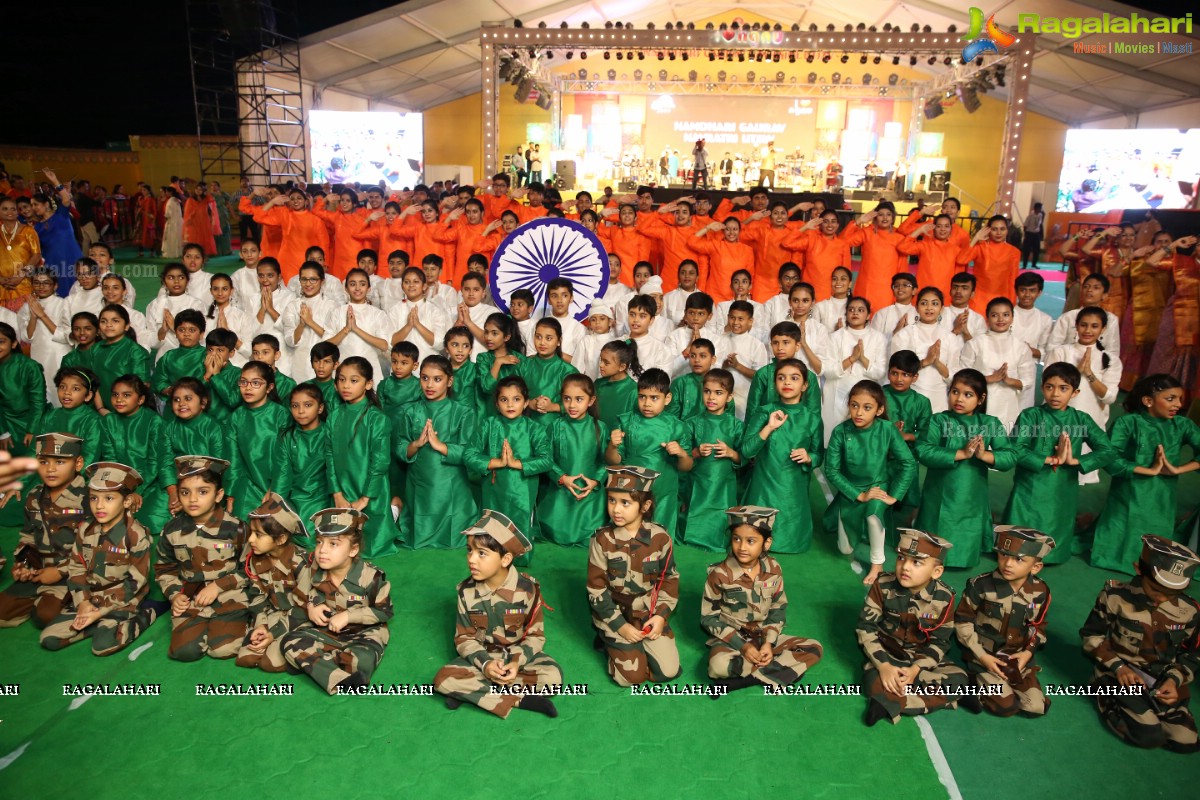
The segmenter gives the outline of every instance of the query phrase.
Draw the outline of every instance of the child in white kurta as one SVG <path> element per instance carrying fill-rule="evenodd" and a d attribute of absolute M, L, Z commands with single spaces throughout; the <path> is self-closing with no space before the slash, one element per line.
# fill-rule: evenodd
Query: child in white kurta
<path fill-rule="evenodd" d="M 999 419 L 1006 431 L 1010 431 L 1021 409 L 1021 395 L 1025 387 L 1032 385 L 1036 375 L 1036 366 L 1028 346 L 1012 330 L 1012 304 L 1005 298 L 995 298 L 987 304 L 989 331 L 971 340 L 964 346 L 960 361 L 961 368 L 972 368 L 983 374 L 987 382 L 987 413 Z"/>
<path fill-rule="evenodd" d="M 851 298 L 847 305 L 847 320 L 845 325 L 830 335 L 828 355 L 823 361 L 822 419 L 826 446 L 833 431 L 847 416 L 851 388 L 861 380 L 869 379 L 880 383 L 887 374 L 887 342 L 882 333 L 868 326 L 868 306 L 863 298 Z"/>

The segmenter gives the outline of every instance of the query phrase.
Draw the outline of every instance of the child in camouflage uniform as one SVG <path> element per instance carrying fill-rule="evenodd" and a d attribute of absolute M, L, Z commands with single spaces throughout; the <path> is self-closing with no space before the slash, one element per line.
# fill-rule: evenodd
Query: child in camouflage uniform
<path fill-rule="evenodd" d="M 1107 581 L 1080 633 L 1084 652 L 1096 663 L 1092 685 L 1098 688 L 1141 687 L 1135 694 L 1095 696 L 1095 703 L 1105 725 L 1124 741 L 1142 748 L 1162 747 L 1173 752 L 1192 753 L 1200 750 L 1195 721 L 1188 707 L 1189 687 L 1200 667 L 1200 606 L 1184 593 L 1200 562 L 1197 554 L 1180 544 L 1149 533 L 1142 537 L 1143 547 L 1136 567 L 1137 577 L 1127 582 Z"/>
<path fill-rule="evenodd" d="M 665 527 L 648 520 L 655 504 L 650 490 L 658 473 L 642 467 L 609 467 L 606 489 L 610 524 L 597 530 L 590 541 L 587 587 L 593 623 L 598 632 L 598 642 L 607 653 L 609 674 L 620 687 L 672 680 L 680 674 L 679 655 L 669 621 L 678 601 L 678 573 L 673 560 L 673 542 Z"/>
<path fill-rule="evenodd" d="M 40 642 L 45 649 L 56 650 L 91 637 L 93 655 L 104 656 L 119 652 L 142 634 L 157 618 L 157 609 L 145 601 L 150 587 L 151 535 L 129 512 L 132 495 L 144 481 L 132 467 L 112 462 L 98 462 L 87 467 L 86 476 L 93 522 L 79 526 L 68 567 L 68 583 L 75 610 L 62 613 L 42 632 Z"/>
<path fill-rule="evenodd" d="M 793 685 L 822 658 L 823 647 L 815 640 L 783 635 L 787 604 L 781 568 L 777 561 L 767 555 L 772 539 L 772 529 L 777 510 L 759 506 L 741 506 L 726 510 L 731 540 L 730 554 L 723 562 L 709 566 L 702 607 L 701 625 L 709 635 L 708 673 L 716 682 L 730 691 L 757 685 Z"/>
<path fill-rule="evenodd" d="M 534 694 L 506 694 L 493 692 L 493 687 L 535 687 L 560 686 L 563 676 L 557 663 L 542 651 L 545 642 L 540 587 L 536 580 L 512 567 L 512 560 L 532 550 L 532 544 L 510 519 L 496 511 L 485 509 L 480 520 L 464 532 L 468 543 L 468 566 L 472 576 L 458 585 L 455 645 L 460 657 L 438 671 L 434 681 L 436 691 L 446 696 L 446 706 L 453 709 L 468 701 L 505 719 L 514 708 L 536 711 L 555 718 L 558 714 L 550 698 Z"/>
<path fill-rule="evenodd" d="M 249 513 L 249 537 L 244 570 L 249 580 L 247 588 L 248 599 L 249 629 L 237 654 L 236 665 L 244 667 L 259 667 L 266 672 L 278 673 L 287 670 L 280 644 L 283 636 L 290 630 L 292 594 L 297 584 L 299 572 L 306 562 L 309 554 L 295 543 L 294 538 L 307 538 L 308 533 L 301 519 L 279 494 L 271 492 L 259 507 Z"/>
<path fill-rule="evenodd" d="M 81 475 L 83 440 L 66 433 L 48 433 L 36 438 L 37 471 L 42 482 L 30 491 L 25 500 L 23 524 L 14 556 L 13 573 L 14 583 L 0 593 L 0 627 L 16 627 L 32 617 L 35 627 L 43 628 L 55 620 L 68 604 L 67 570 L 78 526 L 90 518 L 85 508 L 86 488 Z"/>
<path fill-rule="evenodd" d="M 1050 705 L 1037 678 L 1040 667 L 1033 665 L 1034 652 L 1046 643 L 1045 618 L 1052 599 L 1049 589 L 1037 576 L 1043 565 L 1043 558 L 1053 550 L 1055 543 L 1051 537 L 1030 528 L 1002 525 L 995 528 L 994 548 L 998 559 L 997 570 L 969 579 L 954 615 L 956 634 L 974 684 L 980 687 L 1001 687 L 1001 695 L 966 696 L 959 700 L 959 706 L 976 713 L 983 709 L 1002 717 L 1020 714 L 1033 717 L 1045 714 Z"/>
<path fill-rule="evenodd" d="M 171 608 L 172 628 L 169 657 L 183 661 L 196 661 L 205 655 L 223 659 L 235 656 L 245 634 L 247 615 L 246 581 L 239 558 L 246 541 L 245 524 L 224 512 L 223 475 L 230 463 L 226 460 L 192 455 L 175 458 L 179 499 L 183 509 L 164 528 L 158 540 L 155 566 L 156 580 Z"/>
<path fill-rule="evenodd" d="M 311 519 L 317 544 L 311 561 L 302 568 L 292 598 L 292 631 L 283 637 L 281 646 L 286 662 L 308 674 L 332 696 L 340 687 L 355 688 L 366 686 L 383 655 L 390 635 L 386 624 L 393 614 L 389 584 L 383 572 L 360 557 L 366 514 L 351 508 L 329 508 L 314 514 Z"/>

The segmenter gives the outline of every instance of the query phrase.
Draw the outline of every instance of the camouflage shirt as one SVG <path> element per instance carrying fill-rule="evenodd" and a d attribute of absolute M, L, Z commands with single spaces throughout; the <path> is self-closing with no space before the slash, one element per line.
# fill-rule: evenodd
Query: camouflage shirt
<path fill-rule="evenodd" d="M 860 615 L 856 633 L 859 643 L 871 664 L 877 668 L 884 663 L 906 668 L 918 660 L 927 659 L 940 664 L 950 649 L 953 630 L 947 623 L 953 611 L 955 594 L 945 583 L 935 579 L 917 592 L 901 586 L 893 573 L 883 573 L 870 588 Z"/>
<path fill-rule="evenodd" d="M 181 590 L 190 598 L 209 583 L 215 582 L 221 591 L 215 602 L 203 610 L 216 614 L 231 612 L 247 606 L 246 578 L 241 568 L 240 556 L 246 544 L 247 534 L 244 523 L 233 516 L 228 516 L 218 507 L 206 525 L 199 526 L 183 513 L 174 517 L 163 530 L 158 541 L 155 568 L 156 579 L 166 599 L 171 602 Z"/>
<path fill-rule="evenodd" d="M 269 555 L 255 555 L 248 549 L 243 569 L 248 579 L 247 594 L 249 599 L 248 606 L 251 620 L 250 628 L 265 626 L 274 639 L 279 640 L 289 629 L 289 619 L 292 609 L 292 594 L 297 584 L 299 572 L 308 560 L 309 554 L 290 541 L 276 558 Z"/>
<path fill-rule="evenodd" d="M 292 606 L 292 629 L 302 626 L 311 628 L 315 627 L 308 617 L 308 606 L 327 605 L 335 615 L 344 611 L 348 612 L 349 620 L 345 628 L 336 634 L 323 627 L 317 629 L 341 642 L 370 641 L 382 647 L 388 643 L 389 633 L 386 623 L 394 616 L 390 595 L 390 584 L 382 570 L 357 557 L 340 585 L 335 586 L 327 572 L 314 564 L 307 564 L 302 567 L 293 593 Z"/>
<path fill-rule="evenodd" d="M 540 586 L 535 579 L 510 568 L 503 584 L 494 591 L 482 583 L 469 578 L 459 584 L 455 639 L 456 652 L 479 669 L 502 653 L 506 662 L 515 660 L 522 667 L 543 651 L 545 641 Z"/>
<path fill-rule="evenodd" d="M 87 494 L 86 483 L 82 476 L 77 477 L 64 488 L 56 499 L 51 499 L 44 484 L 39 484 L 29 492 L 24 505 L 25 522 L 21 529 L 14 559 L 15 564 L 26 563 L 35 568 L 58 568 L 65 574 L 80 523 L 89 522 L 92 517 L 87 509 Z"/>
<path fill-rule="evenodd" d="M 614 633 L 627 622 L 641 628 L 655 613 L 667 621 L 678 601 L 678 573 L 673 558 L 673 542 L 664 526 L 644 521 L 635 536 L 609 525 L 596 530 L 590 542 L 587 588 L 593 619 Z M 655 586 L 659 586 L 654 609 L 650 608 Z"/>
<path fill-rule="evenodd" d="M 1155 606 L 1141 587 L 1140 577 L 1126 583 L 1113 580 L 1107 581 L 1080 633 L 1084 652 L 1094 660 L 1100 668 L 1113 673 L 1123 664 L 1135 667 L 1160 680 L 1173 676 L 1179 686 L 1190 684 L 1200 666 L 1200 609 L 1194 600 L 1184 594 Z"/>
<path fill-rule="evenodd" d="M 787 602 L 781 568 L 777 561 L 765 555 L 759 559 L 759 575 L 753 578 L 732 555 L 720 563 L 709 566 L 702 604 L 701 626 L 711 637 L 706 644 L 710 646 L 721 642 L 738 651 L 749 642 L 758 647 L 765 643 L 773 645 L 781 635 L 785 621 Z"/>
<path fill-rule="evenodd" d="M 79 528 L 74 545 L 71 563 L 68 567 L 69 587 L 76 608 L 86 601 L 97 608 L 133 612 L 149 592 L 151 536 L 143 525 L 127 514 L 124 521 L 118 523 L 106 532 L 95 522 Z"/>
<path fill-rule="evenodd" d="M 1051 601 L 1050 592 L 1046 584 L 1034 575 L 1029 575 L 1020 590 L 1015 592 L 1008 581 L 996 571 L 969 579 L 953 616 L 957 637 L 967 659 L 976 660 L 984 654 L 994 655 L 999 652 L 1014 654 L 1024 650 L 1034 651 L 1045 644 L 1045 617 Z"/>

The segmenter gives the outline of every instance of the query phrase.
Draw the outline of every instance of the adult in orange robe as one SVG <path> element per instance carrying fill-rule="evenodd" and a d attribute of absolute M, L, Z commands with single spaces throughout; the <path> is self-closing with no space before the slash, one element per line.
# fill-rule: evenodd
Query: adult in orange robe
<path fill-rule="evenodd" d="M 40 241 L 33 226 L 21 223 L 18 217 L 18 208 L 15 198 L 0 199 L 0 269 L 0 304 L 12 311 L 18 311 L 26 302 L 31 292 L 28 270 L 41 263 L 42 257 Z"/>
<path fill-rule="evenodd" d="M 451 283 L 456 286 L 460 286 L 462 277 L 468 273 L 467 262 L 474 253 L 488 255 L 488 224 L 483 221 L 484 205 L 478 200 L 473 198 L 466 201 L 465 205 L 450 212 L 444 222 L 435 227 L 434 238 L 438 243 L 454 245 L 456 256 L 449 277 Z"/>
<path fill-rule="evenodd" d="M 917 227 L 897 247 L 902 254 L 918 256 L 918 264 L 915 272 L 920 288 L 931 286 L 940 289 L 945 297 L 949 297 L 952 277 L 959 271 L 957 258 L 962 249 L 953 241 L 953 230 L 963 230 L 955 226 L 949 215 L 939 214 L 934 220 Z"/>
<path fill-rule="evenodd" d="M 802 275 L 804 280 L 813 286 L 816 301 L 827 299 L 832 295 L 832 275 L 837 266 L 852 269 L 850 247 L 838 234 L 839 220 L 835 210 L 825 210 L 821 214 L 810 219 L 805 225 L 793 232 L 782 244 L 785 249 L 797 254 L 803 258 Z"/>
<path fill-rule="evenodd" d="M 183 242 L 201 245 L 206 256 L 216 255 L 216 246 L 213 231 L 213 219 L 216 214 L 215 203 L 208 194 L 207 186 L 202 180 L 192 188 L 192 192 L 185 202 L 183 210 Z"/>
<path fill-rule="evenodd" d="M 691 250 L 708 256 L 710 263 L 706 291 L 716 303 L 734 299 L 731 283 L 732 275 L 741 268 L 753 274 L 754 264 L 754 251 L 750 246 L 740 242 L 741 224 L 736 218 L 730 217 L 724 222 L 715 222 L 697 230 L 690 242 Z"/>
<path fill-rule="evenodd" d="M 650 261 L 652 240 L 643 231 L 652 224 L 647 217 L 639 217 L 633 204 L 622 204 L 616 212 L 620 224 L 608 228 L 608 235 L 611 245 L 609 252 L 617 255 L 621 262 L 620 282 L 632 288 L 634 268 L 638 261 Z M 611 217 L 615 211 L 611 208 L 605 208 L 602 213 L 605 217 Z"/>
<path fill-rule="evenodd" d="M 253 218 L 262 225 L 264 231 L 273 226 L 281 231 L 282 240 L 276 257 L 280 265 L 280 274 L 285 284 L 299 273 L 308 249 L 314 246 L 321 247 L 323 251 L 328 252 L 329 236 L 327 227 L 323 220 L 308 209 L 308 197 L 304 191 L 294 187 L 285 195 L 278 195 L 265 205 L 253 207 Z"/>
<path fill-rule="evenodd" d="M 645 235 L 661 243 L 663 258 L 661 274 L 664 294 L 678 287 L 678 266 L 684 260 L 697 261 L 699 274 L 698 286 L 702 291 L 706 285 L 708 270 L 708 259 L 695 253 L 688 244 L 702 226 L 692 215 L 692 206 L 687 197 L 677 201 L 660 206 L 657 214 L 644 216 L 645 225 L 638 227 Z M 639 223 L 644 218 L 639 214 Z"/>
<path fill-rule="evenodd" d="M 987 302 L 997 297 L 1005 297 L 1016 303 L 1015 281 L 1020 269 L 1020 250 L 1007 242 L 1008 226 L 1007 219 L 1000 214 L 989 218 L 988 225 L 976 234 L 969 247 L 957 255 L 957 263 L 964 267 L 973 262 L 973 270 L 977 283 L 976 289 L 969 306 L 978 313 L 986 315 Z"/>
<path fill-rule="evenodd" d="M 896 249 L 905 237 L 893 229 L 895 212 L 893 204 L 885 201 L 878 204 L 875 210 L 868 212 L 849 224 L 840 235 L 850 247 L 861 247 L 862 259 L 853 294 L 867 299 L 872 309 L 884 308 L 892 303 L 891 279 L 898 272 L 907 271 L 908 257 Z"/>
<path fill-rule="evenodd" d="M 282 246 L 283 232 L 279 225 L 260 224 L 261 229 L 260 250 L 262 257 L 270 257 L 278 259 L 280 250 Z M 273 186 L 271 187 L 254 187 L 252 195 L 244 195 L 239 199 L 238 208 L 241 215 L 253 216 L 262 206 L 253 204 L 253 196 L 263 196 L 268 203 L 273 200 L 281 193 Z M 164 219 L 160 212 L 159 220 Z"/>
<path fill-rule="evenodd" d="M 788 222 L 792 213 L 812 209 L 813 203 L 801 202 L 789 208 L 783 201 L 771 202 L 768 212 L 756 212 L 744 221 L 740 241 L 751 246 L 755 252 L 755 267 L 752 294 L 754 300 L 763 303 L 781 291 L 778 279 L 779 268 L 783 263 L 793 260 L 792 250 L 783 246 L 783 242 L 789 239 L 793 233 L 804 226 L 799 222 Z"/>
<path fill-rule="evenodd" d="M 365 226 L 365 217 L 360 214 L 357 207 L 357 193 L 350 189 L 344 187 L 333 201 L 332 195 L 327 195 L 323 207 L 314 206 L 313 213 L 324 221 L 331 232 L 332 255 L 327 253 L 327 272 L 344 281 L 349 271 L 357 267 L 357 254 L 361 248 L 353 236 Z M 336 211 L 332 206 L 336 201 Z"/>
<path fill-rule="evenodd" d="M 376 250 L 378 259 L 376 275 L 385 278 L 391 278 L 391 273 L 388 264 L 390 254 L 396 250 L 402 250 L 406 252 L 411 240 L 400 236 L 405 223 L 401 219 L 401 207 L 398 202 L 388 201 L 382 211 L 373 211 L 366 217 L 366 225 L 354 234 L 354 238 L 362 247 Z"/>

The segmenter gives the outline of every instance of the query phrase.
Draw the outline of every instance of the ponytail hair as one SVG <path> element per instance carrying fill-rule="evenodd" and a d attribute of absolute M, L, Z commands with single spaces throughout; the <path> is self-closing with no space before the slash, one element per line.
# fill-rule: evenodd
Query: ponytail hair
<path fill-rule="evenodd" d="M 511 316 L 500 312 L 496 312 L 489 315 L 485 321 L 485 326 L 491 324 L 497 327 L 507 339 L 505 346 L 507 352 L 523 356 L 527 347 L 524 341 L 518 323 Z"/>
<path fill-rule="evenodd" d="M 619 364 L 624 365 L 632 378 L 636 380 L 640 378 L 644 371 L 638 359 L 638 348 L 636 342 L 630 339 L 626 340 L 617 339 L 607 343 L 601 348 L 601 353 L 607 352 L 617 358 Z"/>
<path fill-rule="evenodd" d="M 1124 408 L 1129 413 L 1147 412 L 1147 406 L 1144 402 L 1145 399 L 1151 399 L 1160 392 L 1172 389 L 1184 389 L 1182 383 L 1172 375 L 1164 373 L 1159 373 L 1143 377 L 1138 380 L 1128 394 L 1124 402 Z"/>
<path fill-rule="evenodd" d="M 1082 318 L 1086 316 L 1096 317 L 1100 320 L 1102 333 L 1107 328 L 1108 320 L 1108 314 L 1104 309 L 1098 306 L 1088 306 L 1080 309 L 1076 317 L 1076 324 Z M 1111 358 L 1108 353 L 1104 352 L 1105 348 L 1098 338 L 1095 347 L 1101 354 L 1101 359 L 1102 369 L 1108 369 L 1111 362 Z M 1104 276 L 1097 273 L 1100 278 Z"/>

